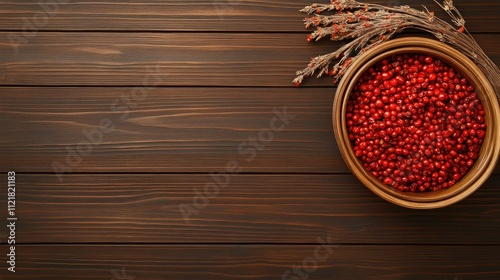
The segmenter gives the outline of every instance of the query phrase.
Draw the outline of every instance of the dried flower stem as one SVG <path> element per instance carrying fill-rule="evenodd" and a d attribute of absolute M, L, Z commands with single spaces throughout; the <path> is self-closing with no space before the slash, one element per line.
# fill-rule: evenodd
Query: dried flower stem
<path fill-rule="evenodd" d="M 306 28 L 313 26 L 317 29 L 306 37 L 308 41 L 316 41 L 328 36 L 334 41 L 341 41 L 347 39 L 354 39 L 331 53 L 312 58 L 307 67 L 296 72 L 297 76 L 293 81 L 297 86 L 301 84 L 304 78 L 316 74 L 318 78 L 325 74 L 333 76 L 335 83 L 339 80 L 351 64 L 362 54 L 371 48 L 388 40 L 395 34 L 409 28 L 419 29 L 433 34 L 438 40 L 450 44 L 476 62 L 490 80 L 500 99 L 500 71 L 496 64 L 491 61 L 465 27 L 465 21 L 458 10 L 454 5 L 452 0 L 444 0 L 442 4 L 434 0 L 450 17 L 452 22 L 456 27 L 437 17 L 426 8 L 422 11 L 405 6 L 388 7 L 381 5 L 364 3 L 352 0 L 331 0 L 331 4 L 311 4 L 300 11 L 311 16 L 304 19 Z M 322 15 L 321 12 L 333 11 L 332 15 Z M 330 66 L 334 60 L 338 60 L 336 64 Z"/>

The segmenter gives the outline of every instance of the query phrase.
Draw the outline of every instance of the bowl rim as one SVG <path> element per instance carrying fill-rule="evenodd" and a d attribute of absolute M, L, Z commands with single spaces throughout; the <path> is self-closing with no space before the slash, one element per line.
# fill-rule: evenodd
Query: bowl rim
<path fill-rule="evenodd" d="M 487 179 L 494 169 L 498 160 L 500 152 L 500 127 L 500 110 L 499 103 L 494 90 L 490 82 L 476 64 L 463 54 L 450 46 L 434 39 L 419 37 L 404 37 L 383 43 L 368 51 L 355 60 L 339 82 L 333 103 L 332 117 L 334 134 L 342 156 L 347 165 L 354 175 L 370 190 L 384 199 L 395 204 L 409 208 L 426 209 L 443 207 L 457 202 L 468 196 L 480 187 Z M 487 114 L 485 118 L 488 125 L 485 138 L 480 151 L 480 157 L 464 177 L 451 188 L 434 192 L 415 193 L 399 191 L 385 185 L 368 172 L 354 154 L 347 136 L 347 128 L 344 111 L 352 89 L 361 75 L 370 67 L 382 59 L 392 55 L 403 53 L 420 53 L 430 55 L 441 60 L 455 69 L 470 81 L 475 88 Z M 485 143 L 490 145 L 487 149 Z"/>

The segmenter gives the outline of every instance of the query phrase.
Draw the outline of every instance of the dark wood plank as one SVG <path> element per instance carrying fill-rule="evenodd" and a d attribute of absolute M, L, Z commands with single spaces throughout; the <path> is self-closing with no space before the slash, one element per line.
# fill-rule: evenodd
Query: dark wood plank
<path fill-rule="evenodd" d="M 66 173 L 79 172 L 208 172 L 224 170 L 228 161 L 235 160 L 241 162 L 242 172 L 286 172 L 345 173 L 349 172 L 338 150 L 332 131 L 331 110 L 335 88 L 157 88 L 147 92 L 143 100 L 130 98 L 128 116 L 125 101 L 120 101 L 114 112 L 110 106 L 123 96 L 130 97 L 133 88 L 100 88 L 4 87 L 0 93 L 0 130 L 4 132 L 0 136 L 0 168 L 5 171 L 11 169 L 21 172 L 54 172 L 61 169 Z M 282 111 L 285 106 L 289 115 L 294 116 L 282 131 L 274 131 L 272 141 L 267 141 L 267 134 L 262 134 L 256 144 L 250 144 L 249 139 L 258 139 L 260 130 L 271 132 L 270 121 L 276 116 L 273 110 Z M 102 119 L 109 119 L 115 128 L 106 134 L 99 127 Z M 102 141 L 95 132 L 88 138 L 87 133 L 98 131 L 102 136 Z M 65 165 L 68 169 L 53 166 L 54 162 Z"/>
<path fill-rule="evenodd" d="M 389 203 L 371 193 L 351 175 L 231 175 L 227 184 L 219 186 L 219 193 L 205 200 L 197 191 L 204 192 L 204 186 L 215 181 L 210 175 L 163 175 L 153 174 L 131 175 L 108 174 L 68 175 L 61 184 L 54 175 L 30 175 L 17 173 L 16 177 L 17 185 L 16 189 L 18 226 L 16 233 L 18 243 L 226 243 L 303 243 L 312 242 L 319 236 L 335 233 L 335 242 L 346 244 L 500 244 L 500 214 L 500 175 L 494 175 L 474 194 L 461 202 L 446 208 L 426 211 L 406 209 Z M 1 192 L 1 202 L 5 206 L 6 192 Z M 4 221 L 6 213 L 2 210 L 0 218 Z M 180 207 L 186 211 L 186 215 L 181 214 Z"/>
<path fill-rule="evenodd" d="M 335 88 L 302 89 L 218 88 L 159 88 L 149 91 L 143 101 L 133 103 L 128 115 L 123 121 L 124 109 L 113 112 L 110 105 L 122 96 L 130 96 L 132 88 L 3 88 L 0 94 L 0 129 L 4 130 L 0 137 L 1 168 L 27 172 L 53 172 L 52 162 L 59 162 L 66 165 L 75 161 L 69 149 L 76 150 L 80 142 L 91 143 L 83 131 L 99 130 L 100 121 L 105 118 L 111 119 L 115 128 L 111 133 L 102 133 L 102 143 L 96 135 L 90 153 L 81 153 L 81 161 L 73 168 L 73 172 L 204 172 L 223 170 L 229 160 L 241 161 L 243 172 L 347 172 L 334 141 L 331 122 L 331 105 Z M 257 147 L 249 142 L 248 137 L 258 137 L 260 129 L 270 131 L 270 122 L 275 116 L 273 109 L 281 111 L 286 105 L 288 114 L 295 115 L 283 131 L 274 133 L 273 142 L 257 141 Z M 121 101 L 117 108 L 125 107 L 125 103 Z M 257 156 L 251 159 L 253 150 Z M 259 151 L 261 145 L 266 148 Z"/>
<path fill-rule="evenodd" d="M 19 45 L 17 55 L 5 32 L 0 32 L 0 66 L 1 72 L 0 85 L 99 85 L 138 86 L 143 85 L 145 77 L 151 78 L 149 84 L 157 84 L 167 86 L 291 86 L 296 71 L 306 66 L 312 56 L 327 53 L 339 46 L 338 42 L 323 41 L 316 43 L 308 43 L 305 39 L 305 34 L 261 33 L 121 33 L 62 33 L 56 32 L 40 33 L 25 44 Z M 499 34 L 475 35 L 479 43 L 495 62 L 500 64 Z M 332 85 L 332 80 L 328 77 L 319 80 L 311 78 L 303 85 Z"/>
<path fill-rule="evenodd" d="M 12 30 L 21 31 L 26 25 L 26 21 L 33 23 L 33 16 L 38 14 L 40 23 L 34 25 L 39 30 L 106 30 L 149 31 L 153 30 L 164 31 L 272 31 L 276 32 L 291 31 L 305 31 L 301 20 L 305 15 L 298 11 L 305 6 L 314 2 L 325 3 L 329 0 L 306 1 L 300 0 L 274 0 L 266 1 L 244 0 L 193 0 L 189 1 L 175 0 L 138 0 L 131 2 L 126 0 L 112 1 L 58 1 L 67 3 L 54 8 L 50 5 L 46 12 L 37 1 L 2 1 L 0 5 L 0 25 L 3 30 Z M 497 21 L 500 7 L 497 1 L 480 0 L 478 1 L 455 1 L 467 21 L 467 25 L 472 31 L 487 32 L 500 32 L 500 26 Z M 378 0 L 368 2 L 377 3 L 391 6 L 408 4 L 415 8 L 422 9 L 421 5 L 425 5 L 443 19 L 449 18 L 430 0 Z M 43 15 L 47 15 L 47 21 L 43 20 Z M 51 1 L 41 1 L 45 3 Z"/>
<path fill-rule="evenodd" d="M 228 245 L 150 246 L 146 245 L 94 246 L 83 245 L 81 246 L 17 246 L 18 261 L 16 273 L 10 273 L 4 268 L 0 273 L 2 279 L 139 279 L 161 280 L 168 279 L 294 279 L 439 279 L 498 279 L 500 275 L 500 261 L 499 246 L 461 246 L 457 247 L 441 246 L 330 246 L 326 249 L 317 245 L 299 246 L 295 245 L 276 246 L 254 245 Z M 308 263 L 307 261 L 314 260 L 315 249 L 319 261 Z"/>

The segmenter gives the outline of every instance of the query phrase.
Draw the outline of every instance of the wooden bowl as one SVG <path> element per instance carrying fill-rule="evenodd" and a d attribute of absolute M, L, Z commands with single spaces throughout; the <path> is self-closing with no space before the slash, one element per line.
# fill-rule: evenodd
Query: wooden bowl
<path fill-rule="evenodd" d="M 354 175 L 370 190 L 384 199 L 395 204 L 409 208 L 422 209 L 438 208 L 450 205 L 463 199 L 479 188 L 487 179 L 495 167 L 500 153 L 500 108 L 494 89 L 484 74 L 475 63 L 458 51 L 451 47 L 436 40 L 417 37 L 406 37 L 386 42 L 361 55 L 346 72 L 339 84 L 333 104 L 333 128 L 338 146 L 346 163 Z M 486 133 L 477 161 L 465 176 L 450 188 L 432 192 L 402 192 L 383 184 L 365 169 L 354 153 L 348 135 L 345 113 L 350 94 L 358 80 L 365 71 L 381 60 L 390 56 L 405 53 L 413 53 L 429 55 L 439 59 L 455 69 L 473 85 L 485 111 Z"/>

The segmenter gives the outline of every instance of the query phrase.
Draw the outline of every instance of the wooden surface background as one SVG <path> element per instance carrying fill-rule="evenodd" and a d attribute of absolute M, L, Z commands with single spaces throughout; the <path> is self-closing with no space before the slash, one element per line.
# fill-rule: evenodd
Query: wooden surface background
<path fill-rule="evenodd" d="M 405 209 L 384 201 L 368 191 L 350 174 L 339 154 L 332 132 L 331 105 L 335 88 L 328 78 L 307 80 L 299 90 L 291 85 L 295 71 L 304 67 L 311 57 L 335 49 L 338 45 L 327 40 L 312 44 L 306 42 L 300 9 L 311 1 L 285 0 L 208 0 L 61 1 L 56 5 L 44 5 L 47 1 L 4 1 L 0 1 L 0 176 L 3 187 L 0 193 L 0 279 L 382 279 L 500 279 L 500 164 L 484 186 L 466 200 L 446 208 L 426 211 Z M 495 0 L 456 1 L 471 32 L 492 60 L 500 65 L 500 4 Z M 228 163 L 238 163 L 242 170 L 226 176 L 230 182 L 186 223 L 178 205 L 190 205 L 204 186 L 225 170 Z M 16 171 L 16 273 L 7 272 L 7 171 Z M 275 112 L 284 108 L 292 117 L 283 131 L 273 133 L 273 140 L 265 144 L 252 160 L 240 150 L 261 131 L 269 128 Z M 78 160 L 71 154 L 86 137 L 85 132 L 95 131 L 104 119 L 114 126 Z M 416 8 L 423 4 L 445 17 L 431 0 L 403 0 L 399 1 L 372 1 L 386 5 L 409 4 Z M 61 176 L 55 174 L 52 163 L 76 163 Z M 156 86 L 147 89 L 139 102 L 130 97 L 144 86 L 145 81 L 153 81 Z M 311 262 L 319 248 L 328 255 L 316 264 Z M 26 24 L 45 12 L 49 11 L 34 28 Z M 16 47 L 10 40 L 14 34 L 24 39 Z M 330 241 L 327 249 L 317 240 Z M 295 267 L 302 274 L 287 274 Z"/>

